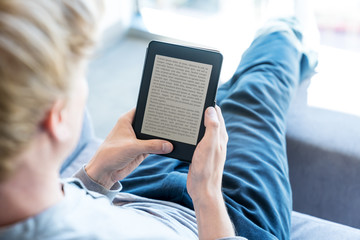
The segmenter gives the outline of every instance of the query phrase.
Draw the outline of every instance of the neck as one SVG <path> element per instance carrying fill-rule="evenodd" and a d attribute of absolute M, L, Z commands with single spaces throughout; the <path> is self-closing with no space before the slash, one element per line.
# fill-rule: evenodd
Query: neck
<path fill-rule="evenodd" d="M 39 213 L 52 206 L 61 200 L 63 196 L 58 173 L 58 165 L 56 159 L 52 160 L 46 149 L 42 149 L 42 151 L 38 148 L 34 147 L 21 156 L 16 161 L 20 163 L 15 173 L 8 179 L 3 182 L 0 182 L 0 226 L 7 226 L 26 219 Z"/>
<path fill-rule="evenodd" d="M 57 176 L 53 176 L 53 174 L 44 174 L 44 173 L 37 175 L 33 174 L 24 174 L 7 182 L 0 185 L 0 212 L 2 213 L 0 216 L 0 226 L 6 226 L 20 221 L 35 215 L 50 207 L 62 199 L 62 190 Z"/>

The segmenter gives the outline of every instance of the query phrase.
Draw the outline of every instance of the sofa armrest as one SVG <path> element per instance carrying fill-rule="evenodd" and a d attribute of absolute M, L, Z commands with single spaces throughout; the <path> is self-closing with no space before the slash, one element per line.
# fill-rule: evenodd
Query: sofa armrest
<path fill-rule="evenodd" d="M 289 115 L 287 137 L 287 150 L 289 165 L 290 180 L 293 192 L 293 204 L 294 210 L 357 228 L 360 228 L 360 215 L 357 213 L 360 208 L 360 183 L 359 179 L 360 167 L 360 118 L 355 116 L 340 113 L 327 110 L 308 107 L 298 108 L 293 107 Z"/>

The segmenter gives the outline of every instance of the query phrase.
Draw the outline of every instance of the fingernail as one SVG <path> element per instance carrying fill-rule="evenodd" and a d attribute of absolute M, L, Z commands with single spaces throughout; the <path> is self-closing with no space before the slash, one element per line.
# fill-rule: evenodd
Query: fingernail
<path fill-rule="evenodd" d="M 209 107 L 208 110 L 207 114 L 211 117 L 214 117 L 216 115 L 215 108 L 213 107 Z"/>
<path fill-rule="evenodd" d="M 172 148 L 172 147 L 170 143 L 163 143 L 162 146 L 162 151 L 165 152 L 170 152 Z"/>

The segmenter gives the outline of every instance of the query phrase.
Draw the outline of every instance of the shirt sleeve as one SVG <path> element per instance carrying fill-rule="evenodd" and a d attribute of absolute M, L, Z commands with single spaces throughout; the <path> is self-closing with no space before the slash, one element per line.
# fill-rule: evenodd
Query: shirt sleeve
<path fill-rule="evenodd" d="M 106 188 L 100 184 L 91 179 L 87 174 L 85 170 L 85 165 L 77 171 L 73 176 L 75 178 L 79 179 L 83 184 L 89 191 L 93 191 L 101 194 L 107 197 L 112 202 L 117 194 L 121 191 L 122 187 L 120 183 L 116 182 L 110 189 L 110 190 Z"/>

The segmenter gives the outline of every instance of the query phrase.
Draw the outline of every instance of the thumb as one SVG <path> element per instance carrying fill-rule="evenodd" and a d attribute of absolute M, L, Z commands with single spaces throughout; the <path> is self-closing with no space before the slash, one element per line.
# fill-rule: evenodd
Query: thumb
<path fill-rule="evenodd" d="M 142 146 L 141 148 L 143 153 L 148 154 L 150 153 L 155 154 L 165 154 L 169 153 L 173 150 L 173 146 L 170 142 L 162 140 L 154 139 L 152 140 L 139 140 L 140 145 Z"/>
<path fill-rule="evenodd" d="M 215 135 L 218 133 L 220 123 L 218 118 L 217 113 L 214 107 L 208 107 L 206 110 L 205 115 L 204 124 L 206 128 L 205 134 L 208 135 L 214 136 Z"/>

